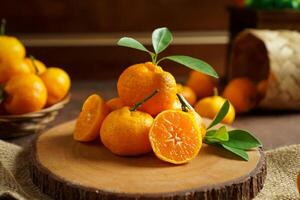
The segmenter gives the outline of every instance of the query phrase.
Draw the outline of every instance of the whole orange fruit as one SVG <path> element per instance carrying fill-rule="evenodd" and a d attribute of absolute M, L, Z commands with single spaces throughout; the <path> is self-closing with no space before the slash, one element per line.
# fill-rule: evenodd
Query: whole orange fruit
<path fill-rule="evenodd" d="M 150 130 L 149 137 L 150 142 L 153 150 L 156 156 L 161 160 L 175 164 L 182 164 L 188 162 L 197 156 L 199 152 L 202 145 L 202 136 L 199 128 L 194 117 L 190 113 L 179 110 L 166 110 L 157 115 Z"/>
<path fill-rule="evenodd" d="M 139 111 L 131 111 L 128 106 L 123 108 L 112 111 L 104 120 L 100 130 L 100 135 L 102 143 L 113 153 L 118 155 L 127 156 L 132 156 L 139 155 L 150 152 L 151 148 L 148 136 L 151 125 L 152 127 L 153 120 L 152 116 L 146 113 Z"/>
<path fill-rule="evenodd" d="M 0 61 L 7 58 L 12 59 L 20 60 L 24 59 L 25 55 L 25 48 L 23 44 L 16 38 L 11 36 L 2 35 L 1 37 L 0 35 Z"/>
<path fill-rule="evenodd" d="M 80 113 L 78 118 L 77 119 L 75 129 L 73 136 L 74 139 L 78 141 L 86 142 L 94 140 L 99 136 L 99 131 L 102 123 L 104 119 L 107 115 L 109 111 L 109 109 L 105 103 L 105 101 L 99 95 L 95 94 L 93 94 L 88 97 L 85 101 L 82 107 L 82 111 Z"/>
<path fill-rule="evenodd" d="M 121 99 L 118 97 L 114 97 L 116 98 L 113 98 L 107 101 L 106 104 L 109 108 L 110 110 L 111 111 L 119 109 L 125 106 Z"/>
<path fill-rule="evenodd" d="M 191 71 L 191 72 L 187 81 L 186 85 L 190 87 L 196 94 L 198 98 L 201 98 L 214 95 L 213 94 L 213 91 L 216 86 L 216 81 L 211 77 L 205 74 L 195 71 Z"/>
<path fill-rule="evenodd" d="M 36 59 L 29 58 L 25 58 L 24 61 L 27 64 L 30 69 L 31 73 L 41 74 L 46 71 L 47 68 L 45 64 L 42 62 Z"/>
<path fill-rule="evenodd" d="M 250 79 L 242 77 L 243 78 L 238 78 L 231 80 L 225 88 L 223 94 L 223 96 L 229 100 L 232 104 L 234 107 L 236 112 L 239 113 L 247 112 L 253 108 L 255 107 L 257 100 L 257 92 L 256 88 L 254 84 Z"/>
<path fill-rule="evenodd" d="M 136 64 L 125 69 L 120 76 L 118 80 L 117 87 L 119 96 L 125 105 L 132 106 L 154 90 L 158 89 L 159 91 L 157 95 L 146 102 L 142 106 L 140 110 L 144 111 L 152 115 L 155 115 L 164 110 L 169 109 L 173 106 L 176 95 L 177 90 L 175 78 L 169 73 L 164 71 L 161 67 L 157 66 L 150 62 L 145 63 Z"/>
<path fill-rule="evenodd" d="M 189 87 L 188 86 L 184 86 L 180 84 L 177 84 L 177 93 L 181 94 L 188 102 L 190 105 L 194 105 L 197 99 L 196 93 Z"/>
<path fill-rule="evenodd" d="M 37 111 L 41 109 L 45 106 L 47 99 L 47 90 L 43 82 L 37 75 L 31 74 L 21 74 L 23 75 L 18 75 L 11 78 L 5 85 L 4 90 L 6 97 L 4 101 L 4 106 L 6 111 L 11 114 L 23 114 Z"/>
<path fill-rule="evenodd" d="M 47 106 L 50 106 L 62 100 L 67 94 L 69 90 L 71 85 L 71 81 L 69 75 L 63 70 L 59 68 L 53 67 L 49 67 L 45 72 L 40 75 L 41 78 L 45 84 L 48 92 Z"/>
<path fill-rule="evenodd" d="M 4 84 L 10 79 L 14 76 L 22 74 L 27 74 L 31 73 L 31 71 L 29 67 L 23 60 L 17 59 L 11 59 L 6 57 L 2 59 L 0 57 L 0 84 Z"/>
<path fill-rule="evenodd" d="M 195 111 L 203 117 L 209 118 L 212 119 L 217 115 L 220 110 L 222 106 L 225 102 L 226 100 L 223 98 L 219 96 L 210 96 L 212 97 L 207 97 L 200 100 L 196 103 L 195 107 Z M 235 111 L 234 107 L 230 104 L 228 113 L 227 114 L 222 121 L 224 123 L 229 124 L 233 123 L 233 122 L 235 118 Z"/>

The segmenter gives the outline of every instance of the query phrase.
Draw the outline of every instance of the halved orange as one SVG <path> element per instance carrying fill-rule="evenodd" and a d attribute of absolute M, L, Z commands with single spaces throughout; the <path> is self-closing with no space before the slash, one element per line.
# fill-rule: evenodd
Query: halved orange
<path fill-rule="evenodd" d="M 199 152 L 202 145 L 202 136 L 200 130 L 194 117 L 190 113 L 179 110 L 166 110 L 157 115 L 151 128 L 149 134 L 149 139 L 153 150 L 156 156 L 161 160 L 175 164 L 182 164 L 188 162 L 197 156 Z"/>
<path fill-rule="evenodd" d="M 76 122 L 75 130 L 73 136 L 74 139 L 78 141 L 86 142 L 95 140 L 99 135 L 99 131 L 102 123 L 104 119 L 107 115 L 109 111 L 109 109 L 106 104 L 104 100 L 98 95 L 94 94 L 89 96 L 86 100 L 83 105 L 82 110 Z"/>

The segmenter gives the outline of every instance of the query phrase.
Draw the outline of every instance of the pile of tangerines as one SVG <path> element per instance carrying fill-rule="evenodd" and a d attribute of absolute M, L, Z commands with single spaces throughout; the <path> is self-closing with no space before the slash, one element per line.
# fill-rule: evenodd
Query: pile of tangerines
<path fill-rule="evenodd" d="M 11 114 L 16 115 L 34 112 L 53 105 L 61 101 L 68 93 L 71 83 L 68 74 L 60 68 L 52 67 L 47 68 L 44 63 L 32 57 L 25 57 L 26 53 L 25 47 L 17 38 L 4 35 L 5 21 L 2 20 L 0 40 L 0 114 L 3 115 Z"/>
<path fill-rule="evenodd" d="M 180 164 L 185 163 L 193 159 L 199 152 L 206 133 L 206 129 L 201 116 L 213 118 L 218 114 L 226 99 L 213 93 L 216 83 L 212 77 L 217 77 L 215 71 L 206 63 L 200 60 L 186 56 L 170 56 L 157 60 L 158 54 L 166 48 L 173 38 L 166 28 L 155 29 L 152 35 L 152 42 L 155 53 L 149 51 L 140 43 L 132 38 L 125 37 L 119 40 L 118 45 L 137 49 L 149 53 L 153 61 L 130 66 L 123 71 L 119 77 L 117 83 L 117 87 L 118 97 L 106 101 L 99 95 L 93 94 L 87 98 L 83 105 L 82 110 L 77 120 L 73 138 L 81 142 L 87 142 L 95 140 L 99 137 L 104 146 L 108 148 L 112 153 L 123 156 L 134 156 L 144 154 L 153 151 L 157 157 L 164 161 L 176 164 Z M 165 59 L 168 59 L 197 70 L 192 72 L 185 86 L 176 83 L 175 77 L 157 64 Z M 234 83 L 230 83 L 225 90 L 224 95 L 228 98 L 233 97 L 241 85 Z M 232 123 L 235 116 L 234 106 L 230 105 L 229 110 L 223 120 L 226 123 Z M 242 109 L 248 109 L 248 105 L 245 104 L 244 99 L 249 94 L 245 93 L 246 96 L 242 96 L 239 98 L 231 99 L 240 106 L 237 110 Z M 197 102 L 197 98 L 202 98 Z M 191 106 L 195 104 L 195 109 Z M 244 88 L 240 93 L 244 92 Z"/>

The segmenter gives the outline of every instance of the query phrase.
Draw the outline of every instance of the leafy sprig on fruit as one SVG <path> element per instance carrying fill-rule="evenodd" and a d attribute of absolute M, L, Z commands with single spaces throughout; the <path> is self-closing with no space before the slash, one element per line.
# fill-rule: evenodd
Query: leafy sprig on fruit
<path fill-rule="evenodd" d="M 206 144 L 213 145 L 217 146 L 226 150 L 240 157 L 245 160 L 249 159 L 247 151 L 253 148 L 260 147 L 262 146 L 259 140 L 257 139 L 247 131 L 236 129 L 238 130 L 228 130 L 224 125 L 219 128 L 213 129 L 216 125 L 220 123 L 226 115 L 229 110 L 230 105 L 227 99 L 222 107 L 214 119 L 211 123 L 207 128 L 207 132 L 204 141 Z M 159 58 L 159 54 L 163 51 L 170 45 L 173 40 L 172 33 L 165 27 L 154 30 L 152 34 L 152 41 L 153 51 L 148 50 L 145 46 L 138 41 L 130 37 L 123 37 L 118 41 L 118 45 L 135 49 L 148 53 L 151 57 L 153 63 L 157 65 L 164 60 L 169 60 L 183 65 L 189 68 L 211 76 L 217 78 L 218 78 L 218 75 L 212 67 L 207 63 L 199 59 L 188 56 L 182 55 L 173 55 L 161 58 Z M 188 110 L 194 110 L 185 99 L 181 95 L 177 95 L 182 105 L 182 110 L 188 112 Z"/>
<path fill-rule="evenodd" d="M 207 128 L 207 132 L 205 137 L 204 140 L 205 143 L 211 145 L 215 145 L 228 151 L 242 158 L 243 159 L 248 161 L 249 157 L 248 158 L 247 150 L 249 150 L 253 148 L 262 147 L 262 146 L 261 142 L 250 133 L 244 130 L 237 129 L 233 130 L 229 130 L 224 126 L 220 126 L 222 127 L 215 129 L 211 129 L 221 122 L 226 115 L 229 109 L 229 103 L 227 99 L 225 102 L 218 113 L 214 119 Z"/>
<path fill-rule="evenodd" d="M 214 69 L 207 63 L 199 59 L 188 56 L 182 55 L 173 55 L 165 57 L 159 59 L 158 55 L 163 51 L 170 45 L 173 40 L 173 38 L 172 34 L 169 30 L 168 28 L 164 27 L 163 28 L 159 28 L 154 30 L 152 33 L 152 40 L 153 52 L 149 50 L 142 44 L 138 41 L 133 38 L 129 37 L 124 37 L 119 40 L 117 44 L 121 46 L 127 47 L 139 50 L 145 52 L 149 53 L 152 59 L 152 62 L 157 65 L 162 61 L 165 60 L 169 60 L 183 65 L 187 67 L 205 74 L 209 75 L 213 77 L 218 78 L 218 75 Z"/>

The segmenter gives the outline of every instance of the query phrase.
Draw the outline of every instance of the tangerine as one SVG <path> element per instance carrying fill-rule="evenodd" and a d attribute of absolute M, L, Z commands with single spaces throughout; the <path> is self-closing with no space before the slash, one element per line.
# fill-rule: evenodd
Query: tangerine
<path fill-rule="evenodd" d="M 165 71 L 160 67 L 150 62 L 146 63 L 136 64 L 129 67 L 123 71 L 118 80 L 117 87 L 119 96 L 125 105 L 132 106 L 154 90 L 156 89 L 160 90 L 158 94 L 142 105 L 140 110 L 144 111 L 154 116 L 164 110 L 172 108 L 173 105 L 176 98 L 176 94 L 177 90 L 175 78 L 168 72 Z"/>
<path fill-rule="evenodd" d="M 196 103 L 197 97 L 195 92 L 188 86 L 184 86 L 180 84 L 177 84 L 177 93 L 181 94 L 188 102 L 190 105 L 194 105 Z"/>
<path fill-rule="evenodd" d="M 197 71 L 191 71 L 190 75 L 187 81 L 186 85 L 190 87 L 196 94 L 198 98 L 202 98 L 213 95 L 213 90 L 216 86 L 216 82 L 212 77 Z"/>
<path fill-rule="evenodd" d="M 23 114 L 37 111 L 41 109 L 45 106 L 47 99 L 47 90 L 43 82 L 37 75 L 33 74 L 22 74 L 13 77 L 7 82 L 4 88 L 5 95 L 4 104 L 5 110 L 10 114 Z"/>
<path fill-rule="evenodd" d="M 122 101 L 119 97 L 114 97 L 116 98 L 113 98 L 107 101 L 106 103 L 110 110 L 111 111 L 119 109 L 123 107 L 124 107 L 124 103 Z"/>
<path fill-rule="evenodd" d="M 54 67 L 50 67 L 44 72 L 40 75 L 41 78 L 45 84 L 48 92 L 47 106 L 51 106 L 60 101 L 66 96 L 69 90 L 71 85 L 71 81 L 69 75 L 63 70 L 59 68 Z"/>
<path fill-rule="evenodd" d="M 238 113 L 242 113 L 247 112 L 253 108 L 255 107 L 257 100 L 257 92 L 256 88 L 254 84 L 250 79 L 243 77 L 239 78 L 238 78 L 231 80 L 225 88 L 223 93 L 223 97 L 224 97 L 230 101 L 234 107 L 236 112 Z"/>
<path fill-rule="evenodd" d="M 109 111 L 109 109 L 100 95 L 94 94 L 88 97 L 85 101 L 82 107 L 82 111 L 80 113 L 78 118 L 77 119 L 75 129 L 73 136 L 74 139 L 78 141 L 86 142 L 95 140 L 99 135 L 99 131 L 102 123 L 104 119 L 107 115 Z"/>

